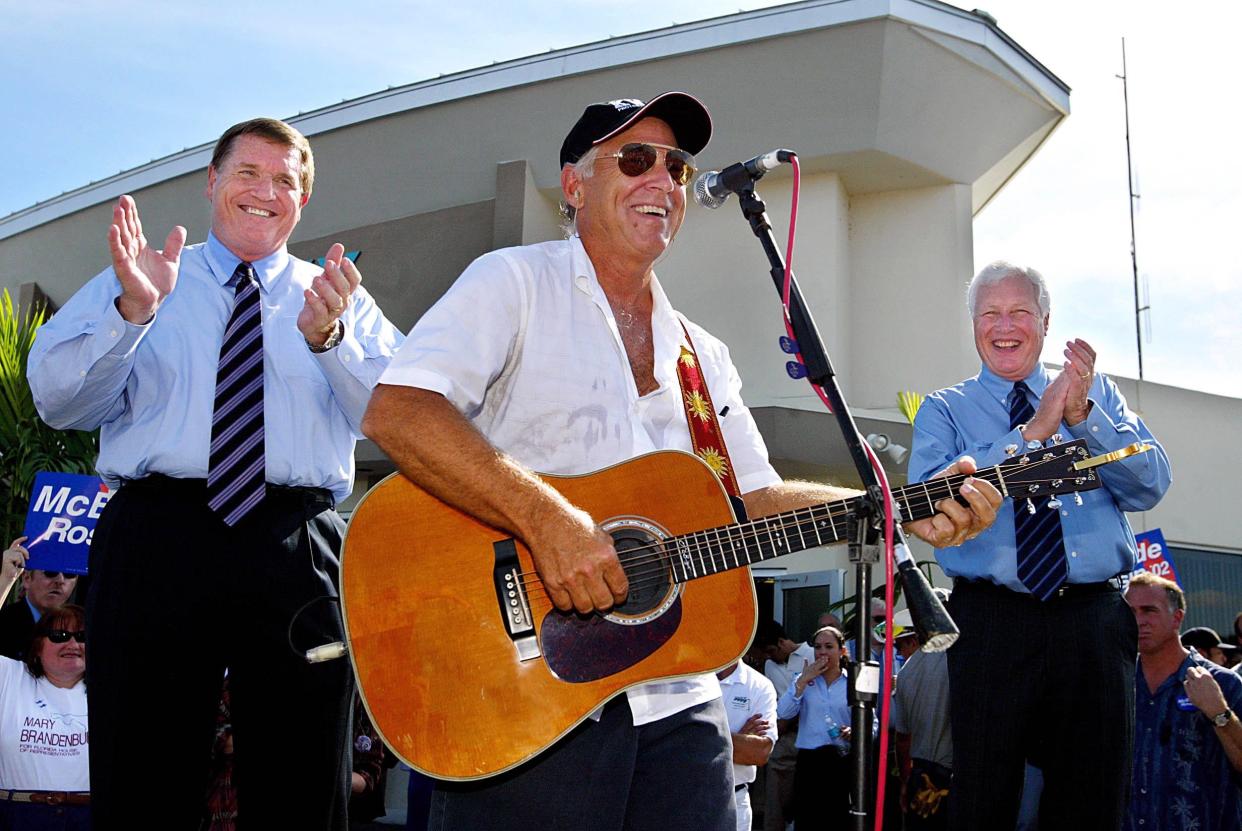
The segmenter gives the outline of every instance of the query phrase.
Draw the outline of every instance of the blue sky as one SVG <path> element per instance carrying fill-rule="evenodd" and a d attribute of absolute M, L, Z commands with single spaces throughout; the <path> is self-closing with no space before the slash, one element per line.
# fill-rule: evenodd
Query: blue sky
<path fill-rule="evenodd" d="M 1143 346 L 1147 380 L 1242 397 L 1242 265 L 1227 242 L 1242 211 L 1234 37 L 1242 27 L 1242 4 L 1221 0 L 1196 4 L 1193 16 L 1157 3 L 977 0 L 1015 40 L 1072 87 L 1072 116 L 975 222 L 976 266 L 1001 257 L 1042 270 L 1054 292 L 1050 346 L 1076 335 L 1094 343 L 1103 370 L 1133 377 L 1136 368 L 1122 107 L 1120 38 L 1127 36 L 1133 145 L 1142 198 L 1138 222 L 1140 271 L 1150 282 L 1152 339 Z M 44 0 L 40 3 L 0 1 L 8 35 L 0 57 L 0 87 L 9 121 L 0 135 L 0 216 L 159 157 L 212 140 L 229 123 L 260 114 L 286 117 L 393 86 L 525 55 L 737 11 L 739 0 L 681 0 L 676 4 L 624 4 L 609 0 L 566 0 L 560 3 L 306 1 L 258 4 L 224 0 L 207 4 L 127 0 Z M 741 1 L 744 9 L 776 4 Z M 1049 347 L 1044 358 L 1056 360 L 1060 350 Z"/>

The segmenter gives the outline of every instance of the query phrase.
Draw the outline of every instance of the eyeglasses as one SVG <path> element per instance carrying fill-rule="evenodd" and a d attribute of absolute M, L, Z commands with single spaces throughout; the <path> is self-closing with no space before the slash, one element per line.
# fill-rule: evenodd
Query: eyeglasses
<path fill-rule="evenodd" d="M 684 187 L 693 177 L 696 171 L 694 156 L 677 148 L 658 144 L 640 143 L 630 143 L 623 146 L 619 152 L 613 153 L 611 157 L 618 159 L 618 167 L 623 174 L 630 177 L 638 177 L 650 170 L 657 162 L 660 150 L 665 151 L 664 164 L 674 183 Z"/>
<path fill-rule="evenodd" d="M 44 577 L 49 580 L 53 580 L 62 577 L 66 580 L 75 579 L 78 575 L 73 573 L 57 571 L 51 571 L 41 570 Z"/>
<path fill-rule="evenodd" d="M 60 644 L 68 642 L 71 637 L 79 643 L 85 644 L 86 634 L 85 630 L 78 630 L 72 631 L 60 629 L 53 629 L 48 632 L 47 639 L 54 644 Z"/>

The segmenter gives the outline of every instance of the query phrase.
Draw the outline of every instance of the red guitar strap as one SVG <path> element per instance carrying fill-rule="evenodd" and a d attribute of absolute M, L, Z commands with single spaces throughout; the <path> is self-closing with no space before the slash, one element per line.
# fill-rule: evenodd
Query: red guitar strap
<path fill-rule="evenodd" d="M 692 340 L 683 322 L 682 327 L 686 337 L 686 345 L 682 345 L 677 363 L 677 373 L 694 452 L 714 471 L 728 494 L 740 500 L 741 494 L 735 478 L 731 462 L 718 419 Z"/>

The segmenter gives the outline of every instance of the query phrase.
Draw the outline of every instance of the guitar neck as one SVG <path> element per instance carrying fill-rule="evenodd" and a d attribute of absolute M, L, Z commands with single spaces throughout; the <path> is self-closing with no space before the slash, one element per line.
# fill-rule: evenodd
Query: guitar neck
<path fill-rule="evenodd" d="M 794 510 L 747 522 L 714 528 L 674 537 L 665 542 L 670 550 L 674 581 L 681 582 L 756 563 L 811 548 L 844 542 L 848 536 L 848 517 L 863 501 L 862 495 Z M 892 492 L 902 522 L 933 516 L 937 502 L 947 498 L 958 498 L 959 487 L 968 477 L 964 475 L 955 475 L 912 484 Z M 999 465 L 973 474 L 973 478 L 989 481 L 1007 496 L 1005 482 Z"/>

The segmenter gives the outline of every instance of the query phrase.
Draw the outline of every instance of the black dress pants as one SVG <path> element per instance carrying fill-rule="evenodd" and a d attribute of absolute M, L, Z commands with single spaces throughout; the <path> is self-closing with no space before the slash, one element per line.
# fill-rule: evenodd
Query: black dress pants
<path fill-rule="evenodd" d="M 95 831 L 138 828 L 197 829 L 203 813 L 216 714 L 225 668 L 230 678 L 239 829 L 345 829 L 351 766 L 348 738 L 353 683 L 348 661 L 309 665 L 295 652 L 344 637 L 339 608 L 326 598 L 336 598 L 342 524 L 326 491 L 269 486 L 265 503 L 232 529 L 207 508 L 204 482 L 155 476 L 122 486 L 101 515 L 90 551 L 91 589 L 87 625 L 87 683 L 91 746 L 92 811 Z"/>
<path fill-rule="evenodd" d="M 604 706 L 600 720 L 584 722 L 539 756 L 515 769 L 485 780 L 470 782 L 436 782 L 431 803 L 430 831 L 670 831 L 736 831 L 736 821 L 730 738 L 723 704 L 719 698 L 636 727 L 626 697 L 622 694 Z"/>
<path fill-rule="evenodd" d="M 1134 616 L 1117 588 L 1108 583 L 1096 584 L 1046 602 L 990 584 L 957 580 L 948 608 L 962 634 L 948 653 L 951 722 L 954 749 L 953 782 L 950 797 L 950 828 L 962 831 L 1015 827 L 1026 759 L 1043 769 L 1045 784 L 1039 813 L 1041 829 L 1119 829 L 1128 803 L 1134 727 L 1134 694 L 1137 630 Z"/>

